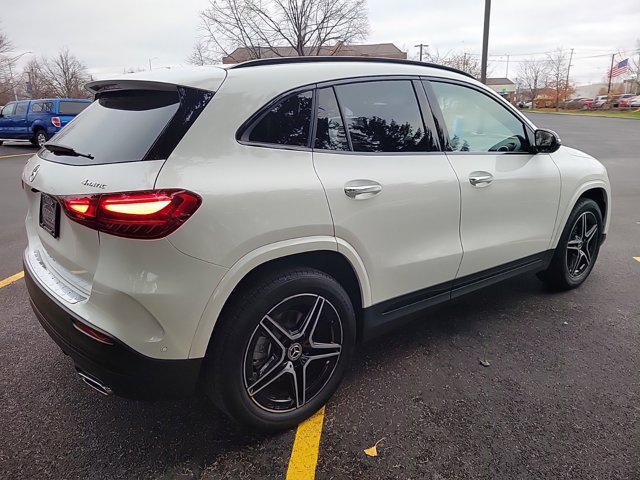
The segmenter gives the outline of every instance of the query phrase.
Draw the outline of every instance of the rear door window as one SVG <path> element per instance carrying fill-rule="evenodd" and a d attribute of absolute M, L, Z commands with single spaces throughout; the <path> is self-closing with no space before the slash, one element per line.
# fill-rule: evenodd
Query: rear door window
<path fill-rule="evenodd" d="M 59 115 L 77 115 L 85 109 L 91 104 L 87 102 L 69 101 L 60 101 L 58 109 L 59 111 Z"/>
<path fill-rule="evenodd" d="M 41 150 L 41 155 L 48 160 L 72 164 L 94 164 L 115 163 L 142 160 L 180 106 L 178 91 L 129 90 L 106 92 L 100 95 L 98 99 L 88 106 L 81 117 L 75 119 L 59 132 L 51 142 L 73 148 L 80 153 L 93 155 L 93 159 L 65 156 L 57 156 L 46 150 Z"/>
<path fill-rule="evenodd" d="M 33 104 L 32 102 L 30 109 L 30 113 L 39 113 L 42 111 L 43 103 L 41 102 L 34 102 Z"/>
<path fill-rule="evenodd" d="M 437 151 L 434 132 L 425 128 L 414 89 L 411 80 L 385 80 L 339 85 L 335 87 L 338 99 L 351 141 L 353 150 L 363 152 L 392 152 Z"/>
<path fill-rule="evenodd" d="M 292 94 L 279 102 L 271 108 L 251 127 L 246 140 L 253 142 L 264 144 L 304 147 L 308 146 L 312 111 L 312 91 Z"/>
<path fill-rule="evenodd" d="M 23 115 L 26 113 L 28 104 L 27 102 L 19 102 L 16 107 L 15 114 L 16 115 Z"/>

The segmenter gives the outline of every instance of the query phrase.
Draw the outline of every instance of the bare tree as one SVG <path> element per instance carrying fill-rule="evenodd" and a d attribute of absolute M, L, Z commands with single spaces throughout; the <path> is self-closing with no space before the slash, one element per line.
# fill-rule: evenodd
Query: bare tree
<path fill-rule="evenodd" d="M 566 54 L 562 48 L 558 48 L 552 53 L 547 55 L 548 87 L 552 89 L 554 92 L 555 101 L 554 102 L 556 111 L 558 109 L 560 100 L 565 100 L 570 92 L 570 87 L 567 81 L 567 74 L 569 67 L 569 61 Z"/>
<path fill-rule="evenodd" d="M 629 73 L 633 75 L 633 79 L 635 83 L 634 90 L 636 94 L 640 94 L 640 38 L 636 42 L 636 50 L 635 55 L 632 55 L 629 65 L 630 65 L 630 71 Z"/>
<path fill-rule="evenodd" d="M 427 61 L 438 64 L 456 68 L 472 75 L 473 77 L 478 78 L 481 72 L 479 57 L 466 53 L 458 53 L 450 51 L 443 55 L 442 56 L 437 49 L 435 52 L 427 54 Z"/>
<path fill-rule="evenodd" d="M 245 48 L 248 58 L 260 58 L 264 56 L 282 56 L 279 47 L 289 47 L 290 51 L 300 56 L 320 54 L 322 48 L 340 42 L 348 43 L 365 38 L 368 32 L 366 0 L 210 0 L 209 7 L 200 13 L 201 27 L 204 33 L 201 41 L 209 52 L 218 56 L 231 56 L 232 51 L 239 47 Z"/>
<path fill-rule="evenodd" d="M 195 44 L 191 53 L 187 60 L 188 63 L 201 66 L 204 65 L 209 65 L 215 63 L 215 59 L 211 55 L 210 51 L 207 47 L 207 43 L 203 40 L 199 39 Z"/>
<path fill-rule="evenodd" d="M 0 104 L 3 104 L 12 97 L 15 84 L 14 76 L 12 75 L 15 62 L 8 54 L 13 50 L 13 46 L 7 35 L 0 31 Z"/>
<path fill-rule="evenodd" d="M 35 59 L 30 62 L 25 70 L 25 74 L 32 87 L 32 96 L 81 97 L 87 97 L 88 93 L 84 88 L 84 84 L 91 79 L 84 64 L 67 49 L 63 48 L 52 58 L 43 57 L 39 60 Z"/>
<path fill-rule="evenodd" d="M 547 86 L 548 80 L 548 64 L 547 60 L 531 59 L 520 63 L 518 74 L 516 81 L 519 89 L 523 96 L 531 101 L 533 108 L 535 100 L 541 89 Z"/>

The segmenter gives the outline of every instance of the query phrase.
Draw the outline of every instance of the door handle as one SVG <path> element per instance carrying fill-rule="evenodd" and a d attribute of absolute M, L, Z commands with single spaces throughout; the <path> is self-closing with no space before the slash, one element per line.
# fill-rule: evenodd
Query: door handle
<path fill-rule="evenodd" d="M 382 191 L 382 185 L 374 181 L 361 179 L 363 180 L 353 180 L 346 183 L 344 187 L 344 191 L 347 196 L 354 199 L 361 200 L 370 198 L 376 195 Z"/>
<path fill-rule="evenodd" d="M 469 181 L 472 186 L 477 187 L 485 187 L 489 185 L 493 180 L 493 175 L 488 172 L 484 171 L 476 171 L 469 174 Z"/>

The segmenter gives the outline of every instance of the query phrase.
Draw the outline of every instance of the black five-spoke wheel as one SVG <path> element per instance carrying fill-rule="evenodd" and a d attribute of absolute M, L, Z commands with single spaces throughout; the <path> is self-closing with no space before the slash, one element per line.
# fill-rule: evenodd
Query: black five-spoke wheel
<path fill-rule="evenodd" d="M 349 363 L 356 337 L 356 318 L 350 296 L 336 279 L 324 272 L 310 267 L 291 267 L 256 276 L 232 300 L 215 330 L 206 360 L 204 386 L 206 392 L 221 409 L 239 422 L 263 430 L 278 430 L 291 428 L 312 415 L 328 400 L 338 387 Z"/>
<path fill-rule="evenodd" d="M 248 394 L 259 407 L 271 412 L 285 412 L 301 407 L 315 396 L 324 386 L 331 376 L 338 362 L 342 347 L 342 327 L 340 317 L 335 307 L 323 296 L 309 293 L 292 296 L 285 299 L 265 314 L 254 331 L 245 352 L 244 365 L 244 384 Z"/>
<path fill-rule="evenodd" d="M 548 268 L 537 275 L 554 290 L 565 290 L 575 288 L 581 284 L 589 275 L 597 258 L 602 238 L 603 226 L 603 219 L 600 207 L 592 198 L 582 198 L 575 205 L 566 223 Z"/>
<path fill-rule="evenodd" d="M 574 278 L 578 278 L 586 272 L 589 268 L 595 255 L 598 246 L 599 230 L 599 223 L 594 213 L 590 211 L 585 211 L 576 220 L 572 228 L 566 248 L 566 265 L 569 275 Z"/>

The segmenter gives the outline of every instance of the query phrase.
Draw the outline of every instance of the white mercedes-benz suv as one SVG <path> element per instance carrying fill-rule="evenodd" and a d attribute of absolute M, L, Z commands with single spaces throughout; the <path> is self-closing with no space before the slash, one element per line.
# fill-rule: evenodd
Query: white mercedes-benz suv
<path fill-rule="evenodd" d="M 590 155 L 561 145 L 556 133 L 538 128 L 498 95 L 462 72 L 442 66 L 400 60 L 310 57 L 251 61 L 226 68 L 210 67 L 139 73 L 87 84 L 96 100 L 26 163 L 22 180 L 29 207 L 26 222 L 29 244 L 24 254 L 25 276 L 32 306 L 44 329 L 73 361 L 80 377 L 98 391 L 136 398 L 176 397 L 201 389 L 228 415 L 257 429 L 291 428 L 320 408 L 338 387 L 356 343 L 369 338 L 438 303 L 525 272 L 534 272 L 554 289 L 577 288 L 591 272 L 611 219 L 611 195 L 606 169 Z"/>

